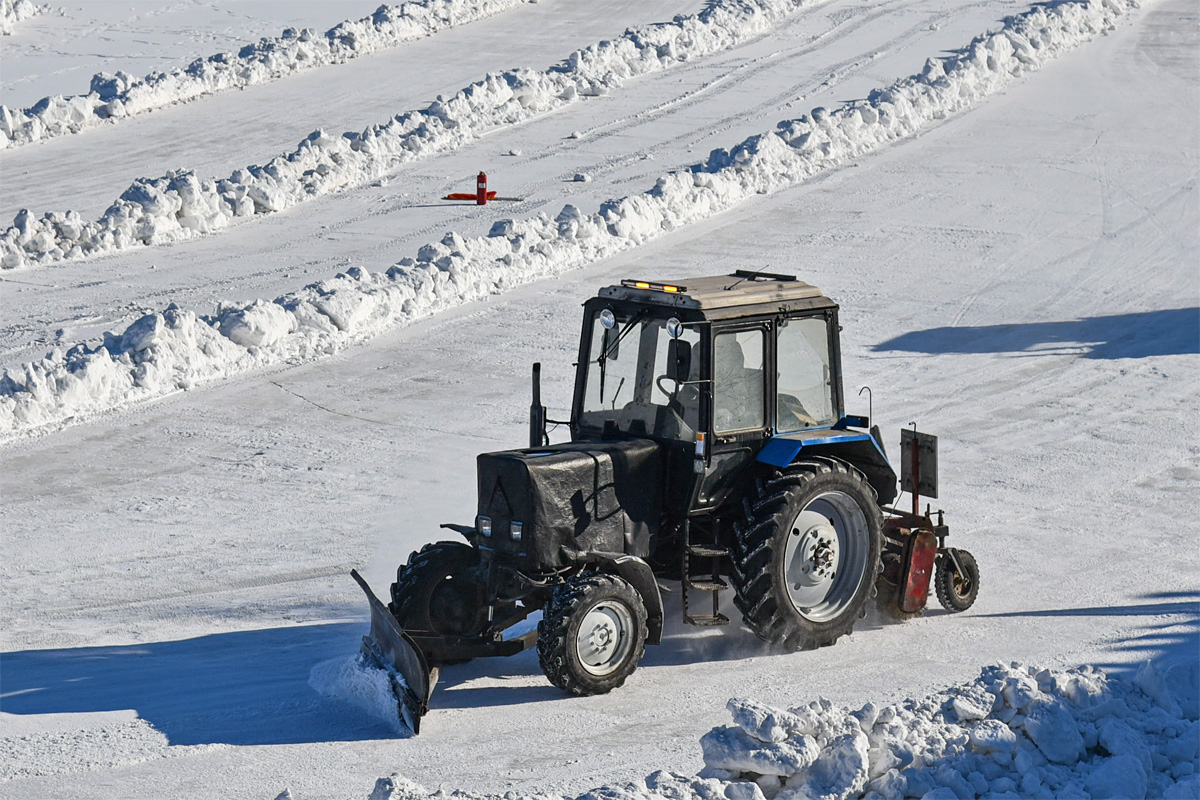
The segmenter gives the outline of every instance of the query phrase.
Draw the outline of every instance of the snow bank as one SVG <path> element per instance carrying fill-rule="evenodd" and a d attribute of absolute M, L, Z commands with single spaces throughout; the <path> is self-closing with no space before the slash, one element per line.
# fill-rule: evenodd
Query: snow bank
<path fill-rule="evenodd" d="M 1200 707 L 1196 696 L 1200 677 L 1195 659 L 1169 666 L 1146 663 L 1132 678 L 1087 668 L 1061 671 L 1016 665 L 986 667 L 977 679 L 921 700 L 910 699 L 880 708 L 871 702 L 854 712 L 821 699 L 785 711 L 745 699 L 731 699 L 728 704 L 734 725 L 714 728 L 700 739 L 705 767 L 695 778 L 658 771 L 640 782 L 598 788 L 579 796 L 577 800 L 852 800 L 899 800 L 906 798 L 941 800 L 1060 798 L 1197 798 L 1200 794 Z M 399 775 L 377 780 L 370 800 L 421 800 L 433 794 Z M 455 791 L 449 797 L 483 798 L 489 795 Z M 560 800 L 560 795 L 533 795 L 540 798 Z"/>
<path fill-rule="evenodd" d="M 424 110 L 408 112 L 358 133 L 331 136 L 318 129 L 289 153 L 277 156 L 264 166 L 250 166 L 222 179 L 200 179 L 190 171 L 175 171 L 161 177 L 137 179 L 96 221 L 85 221 L 75 212 L 48 212 L 37 218 L 27 209 L 18 212 L 13 224 L 0 235 L 0 266 L 7 269 L 192 238 L 221 229 L 237 218 L 277 212 L 313 198 L 371 182 L 404 163 L 459 147 L 500 126 L 519 123 L 590 96 L 601 95 L 619 87 L 628 79 L 718 52 L 770 30 L 779 19 L 818 0 L 715 0 L 698 14 L 629 29 L 620 37 L 577 50 L 549 71 L 522 69 L 490 74 L 449 98 L 440 97 Z M 89 98 L 113 95 L 111 116 L 132 106 L 128 94 L 159 93 L 128 88 L 115 78 L 113 87 L 83 98 L 54 99 L 56 119 L 90 120 Z M 0 108 L 0 129 L 11 129 L 6 112 Z M 327 34 L 339 41 L 347 37 L 340 26 Z M 304 36 L 287 40 L 298 48 Z M 176 90 L 163 90 L 163 99 Z M 366 20 L 356 24 L 370 30 Z"/>
<path fill-rule="evenodd" d="M 0 149 L 73 133 L 108 122 L 218 92 L 269 82 L 307 69 L 339 63 L 499 13 L 531 0 L 411 0 L 400 5 L 382 5 L 372 15 L 355 21 L 346 20 L 322 34 L 310 29 L 286 29 L 280 36 L 249 44 L 236 53 L 223 53 L 196 60 L 186 67 L 166 72 L 157 71 L 139 79 L 124 72 L 94 74 L 88 95 L 46 97 L 30 108 L 21 110 L 0 106 Z M 5 26 L 12 0 L 3 0 Z M 29 0 L 16 0 L 16 8 L 32 7 Z"/>
<path fill-rule="evenodd" d="M 52 10 L 49 5 L 35 3 L 30 0 L 0 0 L 0 35 L 11 35 L 15 24 L 23 20 L 48 13 Z M 0 105 L 0 118 L 3 118 L 3 107 Z M 0 148 L 4 147 L 4 140 L 0 137 Z"/>
<path fill-rule="evenodd" d="M 734 699 L 727 704 L 736 724 L 714 729 L 700 740 L 706 765 L 702 776 L 737 782 L 752 781 L 766 798 L 1008 798 L 1075 798 L 1196 797 L 1200 791 L 1200 707 L 1197 700 L 1198 664 L 1194 660 L 1166 668 L 1146 663 L 1132 679 L 1087 668 L 1062 672 L 1017 665 L 987 667 L 976 680 L 919 701 L 909 700 L 880 709 L 871 703 L 854 712 L 820 700 L 786 711 L 774 710 L 750 700 Z M 790 756 L 800 750 L 809 756 L 798 761 Z"/>
<path fill-rule="evenodd" d="M 230 376 L 252 368 L 314 358 L 415 320 L 601 259 L 730 208 L 752 195 L 784 189 L 913 133 L 970 106 L 1053 57 L 1109 29 L 1121 15 L 1137 7 L 1135 0 L 1055 0 L 1008 19 L 1000 32 L 978 37 L 956 56 L 928 60 L 922 72 L 832 111 L 819 108 L 800 118 L 780 123 L 774 132 L 751 137 L 729 151 L 715 150 L 703 164 L 668 174 L 647 192 L 605 202 L 596 213 L 586 214 L 569 204 L 553 219 L 544 213 L 527 220 L 497 222 L 486 237 L 466 238 L 453 232 L 380 274 L 356 268 L 272 301 L 220 308 L 209 318 L 173 307 L 137 321 L 121 335 L 107 334 L 102 344 L 54 351 L 43 360 L 6 371 L 0 382 L 0 434 L 18 434 Z"/>

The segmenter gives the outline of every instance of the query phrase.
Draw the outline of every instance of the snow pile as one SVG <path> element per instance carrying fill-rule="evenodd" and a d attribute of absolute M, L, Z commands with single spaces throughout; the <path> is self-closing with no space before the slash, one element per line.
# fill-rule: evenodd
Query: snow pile
<path fill-rule="evenodd" d="M 785 189 L 967 108 L 1051 58 L 1109 29 L 1122 14 L 1137 6 L 1135 0 L 1055 0 L 1007 20 L 1002 31 L 978 37 L 957 56 L 929 60 L 922 72 L 832 111 L 819 108 L 798 119 L 781 123 L 775 132 L 751 137 L 730 151 L 714 150 L 705 163 L 666 175 L 648 192 L 606 202 L 591 215 L 567 204 L 554 219 L 543 213 L 527 220 L 497 222 L 486 237 L 466 238 L 453 232 L 380 274 L 357 268 L 272 301 L 220 308 L 215 316 L 202 318 L 174 307 L 138 320 L 121 335 L 108 334 L 102 344 L 54 351 L 43 360 L 6 371 L 0 382 L 0 433 L 18 433 L 223 378 L 256 367 L 315 358 L 402 324 L 603 258 L 732 207 L 752 195 Z"/>
<path fill-rule="evenodd" d="M 731 700 L 728 705 L 735 725 L 716 728 L 701 739 L 707 777 L 752 782 L 766 798 L 999 798 L 1070 798 L 1200 797 L 1200 708 L 1197 697 L 1198 665 L 1194 662 L 1161 669 L 1146 663 L 1133 679 L 1085 668 L 1060 672 L 1017 665 L 987 667 L 977 680 L 920 701 L 910 700 L 880 709 L 872 703 L 852 712 L 821 699 L 785 712 L 748 700 Z"/>
<path fill-rule="evenodd" d="M 264 166 L 250 166 L 222 179 L 200 179 L 192 171 L 176 171 L 157 178 L 140 178 L 95 221 L 84 221 L 77 212 L 47 212 L 39 218 L 23 209 L 0 237 L 0 266 L 6 269 L 191 238 L 223 228 L 236 218 L 277 212 L 315 197 L 371 182 L 404 163 L 458 147 L 499 126 L 520 123 L 583 98 L 607 93 L 632 78 L 717 52 L 769 31 L 778 20 L 815 0 L 715 0 L 698 14 L 630 29 L 617 39 L 603 41 L 572 53 L 565 61 L 546 71 L 519 69 L 490 74 L 449 98 L 440 97 L 424 110 L 408 112 L 358 133 L 331 136 L 318 129 L 289 153 L 277 156 Z M 111 95 L 106 115 L 129 113 L 133 96 L 172 97 L 177 90 L 127 87 L 116 77 L 85 98 L 54 99 L 56 119 L 82 121 L 92 116 L 89 105 Z M 317 46 L 299 36 L 288 38 L 289 47 Z M 338 27 L 326 35 L 338 41 L 352 36 Z M 7 111 L 0 109 L 0 128 L 12 129 Z M 194 80 L 199 92 L 210 69 L 206 66 Z M 370 18 L 354 25 L 368 30 Z"/>
<path fill-rule="evenodd" d="M 905 797 L 938 800 L 1061 798 L 1197 798 L 1200 794 L 1200 710 L 1198 665 L 1194 660 L 1169 666 L 1147 663 L 1131 678 L 1087 668 L 1059 671 L 1014 665 L 986 667 L 977 679 L 922 700 L 908 700 L 881 708 L 871 702 L 855 712 L 822 699 L 786 711 L 770 708 L 752 700 L 734 699 L 727 703 L 735 724 L 712 729 L 700 742 L 706 766 L 696 778 L 658 771 L 641 782 L 599 788 L 579 796 L 578 800 L 679 800 L 686 797 L 707 800 L 900 800 Z M 432 796 L 425 788 L 398 776 L 378 780 L 371 800 L 415 800 Z M 454 791 L 450 797 L 481 798 L 487 795 Z"/>
<path fill-rule="evenodd" d="M 11 35 L 15 24 L 27 19 L 51 12 L 51 6 L 44 4 L 38 4 L 29 0 L 0 0 L 0 35 Z M 4 118 L 4 109 L 0 105 L 0 119 Z M 0 138 L 0 149 L 4 146 L 4 139 Z"/>
<path fill-rule="evenodd" d="M 21 110 L 0 106 L 0 149 L 72 133 L 110 121 L 214 93 L 268 82 L 311 68 L 340 63 L 434 33 L 440 30 L 485 18 L 531 0 L 411 0 L 400 5 L 382 5 L 370 16 L 354 21 L 347 20 L 319 35 L 315 30 L 287 28 L 279 37 L 265 38 L 234 53 L 223 53 L 196 60 L 186 67 L 166 72 L 156 71 L 140 79 L 121 71 L 93 75 L 88 95 L 46 97 L 28 109 Z M 6 25 L 12 0 L 2 0 Z M 28 0 L 15 0 L 17 9 L 34 5 Z"/>

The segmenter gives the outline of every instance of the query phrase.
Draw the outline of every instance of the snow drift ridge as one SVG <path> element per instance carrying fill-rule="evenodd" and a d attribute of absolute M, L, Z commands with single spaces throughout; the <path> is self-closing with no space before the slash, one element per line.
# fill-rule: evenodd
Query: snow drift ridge
<path fill-rule="evenodd" d="M 115 120 L 218 92 L 264 83 L 316 67 L 340 63 L 453 27 L 491 16 L 530 0 L 412 0 L 398 5 L 381 5 L 372 15 L 356 21 L 346 20 L 320 35 L 311 29 L 286 29 L 281 35 L 242 47 L 237 53 L 223 53 L 196 60 L 187 66 L 166 72 L 157 71 L 138 79 L 119 70 L 115 75 L 101 72 L 92 77 L 89 94 L 47 97 L 23 111 L 0 105 L 0 149 L 74 133 Z M 16 0 L 19 8 L 33 5 L 27 0 Z"/>
<path fill-rule="evenodd" d="M 49 13 L 52 8 L 46 4 L 38 4 L 30 0 L 0 0 L 0 35 L 11 35 L 15 24 L 26 19 Z M 0 148 L 4 147 L 4 140 L 0 138 Z M 3 107 L 0 107 L 0 117 L 3 113 Z"/>
<path fill-rule="evenodd" d="M 1056 56 L 1111 28 L 1120 16 L 1139 6 L 1136 0 L 1054 0 L 1007 19 L 1001 31 L 977 37 L 956 56 L 928 60 L 922 72 L 832 111 L 819 108 L 797 119 L 780 123 L 774 132 L 752 136 L 729 151 L 715 150 L 704 163 L 665 175 L 647 192 L 605 202 L 596 213 L 586 214 L 569 204 L 553 219 L 543 213 L 526 220 L 497 222 L 487 236 L 468 239 L 454 232 L 380 274 L 356 268 L 271 301 L 221 307 L 209 318 L 173 306 L 135 321 L 122 335 L 106 334 L 103 344 L 52 351 L 45 359 L 6 371 L 0 382 L 0 433 L 18 434 L 224 378 L 259 367 L 316 358 L 399 325 L 609 256 L 734 206 L 753 195 L 785 189 L 965 109 Z"/>
<path fill-rule="evenodd" d="M 44 213 L 39 219 L 24 208 L 0 237 L 0 267 L 11 269 L 192 238 L 218 231 L 235 219 L 277 212 L 311 199 L 368 183 L 396 169 L 401 164 L 461 146 L 498 127 L 520 123 L 590 96 L 601 95 L 621 86 L 626 80 L 730 48 L 770 30 L 779 19 L 819 0 L 715 0 L 698 14 L 628 29 L 623 35 L 571 53 L 563 62 L 545 71 L 518 69 L 490 74 L 448 98 L 440 97 L 426 109 L 404 113 L 361 132 L 332 136 L 318 129 L 289 153 L 277 156 L 264 166 L 252 165 L 222 179 L 200 179 L 191 171 L 173 171 L 161 177 L 137 179 L 96 221 L 86 221 L 75 211 Z"/>

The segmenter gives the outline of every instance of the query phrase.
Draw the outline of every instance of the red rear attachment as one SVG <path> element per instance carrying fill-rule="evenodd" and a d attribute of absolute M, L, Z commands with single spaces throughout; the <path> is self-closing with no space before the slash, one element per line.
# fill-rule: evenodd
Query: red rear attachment
<path fill-rule="evenodd" d="M 903 590 L 900 600 L 900 609 L 906 613 L 914 613 L 924 608 L 928 600 L 929 588 L 937 550 L 937 541 L 934 534 L 927 530 L 916 530 L 909 539 L 906 549 Z"/>

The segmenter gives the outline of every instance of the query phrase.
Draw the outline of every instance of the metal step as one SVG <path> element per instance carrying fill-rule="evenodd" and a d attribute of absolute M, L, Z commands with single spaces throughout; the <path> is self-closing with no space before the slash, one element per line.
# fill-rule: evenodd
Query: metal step
<path fill-rule="evenodd" d="M 729 584 L 720 579 L 714 580 L 696 580 L 689 577 L 684 577 L 683 581 L 684 585 L 688 588 L 705 591 L 711 591 L 715 592 L 725 590 L 729 588 Z"/>
<path fill-rule="evenodd" d="M 698 557 L 713 558 L 727 557 L 730 553 L 728 548 L 713 545 L 689 544 L 687 548 L 690 555 Z"/>
<path fill-rule="evenodd" d="M 699 616 L 685 615 L 685 622 L 692 625 L 701 626 L 716 626 L 727 625 L 730 621 L 728 617 L 723 614 L 718 613 L 714 615 L 701 615 Z"/>

